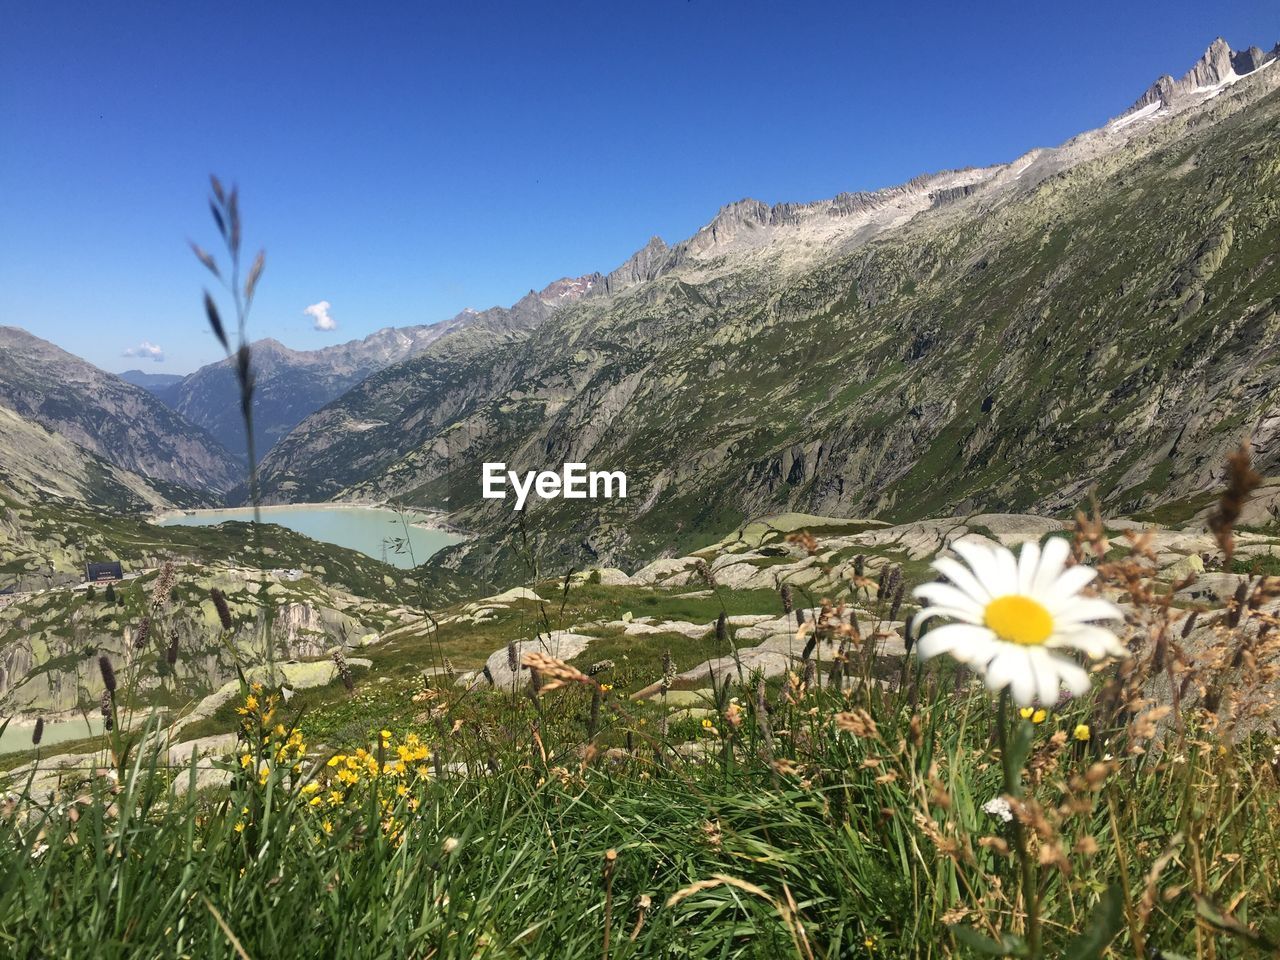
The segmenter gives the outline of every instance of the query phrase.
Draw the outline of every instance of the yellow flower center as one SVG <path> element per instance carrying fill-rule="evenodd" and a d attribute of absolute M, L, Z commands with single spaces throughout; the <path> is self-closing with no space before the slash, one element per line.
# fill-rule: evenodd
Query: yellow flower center
<path fill-rule="evenodd" d="M 996 598 L 986 605 L 984 612 L 984 623 L 1002 640 L 1028 646 L 1042 645 L 1053 633 L 1053 618 L 1047 609 L 1037 601 L 1025 596 L 1013 594 Z"/>

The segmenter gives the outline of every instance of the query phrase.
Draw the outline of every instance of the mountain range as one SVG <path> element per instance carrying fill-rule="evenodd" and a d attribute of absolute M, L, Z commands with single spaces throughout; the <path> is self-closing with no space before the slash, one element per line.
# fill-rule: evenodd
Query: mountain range
<path fill-rule="evenodd" d="M 245 443 L 238 388 L 230 359 L 210 364 L 186 376 L 130 370 L 114 376 L 19 328 L 0 326 L 0 407 L 14 414 L 0 422 L 0 447 L 13 454 L 0 476 L 11 488 L 77 496 L 87 502 L 121 508 L 146 508 L 214 502 L 243 495 Z M 465 344 L 506 342 L 525 336 L 559 308 L 588 294 L 603 277 L 597 274 L 579 278 L 564 278 L 528 294 L 508 308 L 467 309 L 445 322 L 401 328 L 385 328 L 359 340 L 310 351 L 293 350 L 270 338 L 251 343 L 255 382 L 255 432 L 259 452 L 266 452 L 297 423 L 372 374 L 418 354 L 437 341 L 448 340 L 442 351 L 465 350 Z M 55 472 L 36 467 L 57 463 L 68 482 L 56 482 Z"/>
<path fill-rule="evenodd" d="M 1218 40 L 1180 82 L 1162 80 L 1120 116 L 1055 148 L 1033 150 L 1006 164 L 919 177 L 898 187 L 807 204 L 732 203 L 691 238 L 670 246 L 655 237 L 623 266 L 519 340 L 438 344 L 361 382 L 302 423 L 274 448 L 263 465 L 264 488 L 273 499 L 386 499 L 449 510 L 461 525 L 492 534 L 513 522 L 508 503 L 480 499 L 480 464 L 499 460 L 520 471 L 571 461 L 627 472 L 633 494 L 626 502 L 536 501 L 526 515 L 570 563 L 587 557 L 623 565 L 691 543 L 757 515 L 791 509 L 823 514 L 922 517 L 976 508 L 1070 511 L 1094 488 L 1113 510 L 1135 511 L 1204 491 L 1226 452 L 1249 435 L 1263 469 L 1280 466 L 1280 373 L 1275 365 L 1280 318 L 1280 73 L 1273 54 L 1237 53 Z M 462 550 L 486 551 L 483 538 Z"/>
<path fill-rule="evenodd" d="M 500 341 L 524 335 L 558 307 L 584 295 L 601 278 L 591 276 L 558 280 L 539 292 L 532 291 L 510 308 L 496 307 L 484 311 L 466 310 L 443 322 L 398 328 L 383 328 L 365 338 L 314 350 L 293 350 L 273 339 L 262 339 L 251 343 L 256 385 L 254 408 L 255 444 L 260 455 L 268 451 L 302 420 L 374 373 L 417 355 L 442 338 L 461 335 Z M 246 447 L 233 361 L 229 359 L 207 365 L 184 377 L 166 377 L 131 371 L 121 376 L 144 387 L 192 423 L 205 429 L 229 450 L 242 458 Z"/>
<path fill-rule="evenodd" d="M 731 202 L 690 238 L 670 244 L 655 236 L 613 272 L 559 280 L 506 308 L 464 312 L 438 325 L 381 330 L 361 341 L 298 352 L 269 339 L 253 343 L 263 488 L 269 501 L 382 500 L 443 510 L 478 536 L 442 558 L 498 580 L 511 557 L 499 544 L 518 522 L 548 544 L 557 561 L 633 564 L 695 545 L 755 516 L 787 510 L 909 519 L 983 509 L 1070 511 L 1094 491 L 1112 510 L 1129 513 L 1195 497 L 1213 483 L 1225 452 L 1249 436 L 1263 472 L 1280 469 L 1280 386 L 1275 335 L 1280 331 L 1280 73 L 1277 49 L 1235 51 L 1218 39 L 1182 78 L 1162 77 L 1123 114 L 1054 148 L 1036 148 L 1005 164 L 922 175 L 895 187 L 807 203 Z M 184 498 L 166 483 L 221 496 L 241 480 L 243 437 L 233 376 L 226 361 L 171 382 L 133 371 L 134 387 L 14 328 L 0 328 L 0 404 L 84 449 L 77 476 L 102 478 L 114 499 Z M 535 501 L 523 515 L 480 497 L 481 464 L 493 460 L 522 471 L 573 461 L 628 473 L 630 499 L 592 502 Z M 27 446 L 46 442 L 23 426 Z"/>

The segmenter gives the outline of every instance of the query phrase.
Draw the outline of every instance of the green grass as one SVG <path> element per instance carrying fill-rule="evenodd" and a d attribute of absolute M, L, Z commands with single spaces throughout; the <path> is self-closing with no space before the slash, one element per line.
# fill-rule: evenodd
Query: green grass
<path fill-rule="evenodd" d="M 421 781 L 381 813 L 377 804 L 394 795 L 389 781 L 364 781 L 340 808 L 310 806 L 296 779 L 279 773 L 263 788 L 252 778 L 173 799 L 167 784 L 186 775 L 140 762 L 114 797 L 101 779 L 66 792 L 63 803 L 0 819 L 0 939 L 10 957 L 236 956 L 235 940 L 248 957 L 601 957 L 633 957 L 934 957 L 967 955 L 950 924 L 958 920 L 984 934 L 1021 928 L 1002 896 L 1017 890 L 1013 863 L 978 840 L 1009 832 L 979 808 L 1000 790 L 998 757 L 990 740 L 992 708 L 982 692 L 952 691 L 950 672 L 928 671 L 923 679 L 918 741 L 909 728 L 909 691 L 864 700 L 881 727 L 875 738 L 838 732 L 831 717 L 849 704 L 818 697 L 773 712 L 774 754 L 791 765 L 776 769 L 767 762 L 748 694 L 740 728 L 716 721 L 732 744 L 710 736 L 708 762 L 682 761 L 613 694 L 606 695 L 599 743 L 634 747 L 584 765 L 579 754 L 591 696 L 573 687 L 548 695 L 541 704 L 502 694 L 448 704 L 438 718 L 363 714 L 360 687 L 345 717 L 348 727 L 387 726 L 398 740 L 414 729 L 429 741 L 448 773 Z M 1188 944 L 1212 942 L 1218 958 L 1265 956 L 1197 919 L 1192 893 L 1232 906 L 1234 920 L 1274 937 L 1280 824 L 1266 813 L 1280 800 L 1262 742 L 1246 741 L 1225 754 L 1193 746 L 1182 765 L 1131 754 L 1060 830 L 1064 845 L 1089 835 L 1100 847 L 1093 855 L 1070 854 L 1071 872 L 1041 871 L 1050 956 L 1062 956 L 1075 932 L 1090 928 L 1106 889 L 1122 877 L 1138 887 L 1168 847 L 1176 854 L 1163 868 L 1150 918 L 1120 922 L 1113 957 L 1131 956 L 1135 932 L 1150 948 L 1186 952 Z M 1032 791 L 1046 805 L 1061 800 L 1063 785 L 1099 759 L 1101 745 L 1059 753 L 1057 774 Z M 1033 753 L 1047 749 L 1049 734 L 1092 714 L 1084 702 L 1029 731 Z M 388 815 L 407 831 L 398 846 L 385 835 Z M 307 765 L 323 780 L 330 774 L 322 753 Z M 673 894 L 703 884 L 672 904 Z"/>
<path fill-rule="evenodd" d="M 1280 576 L 1280 554 L 1268 554 L 1259 556 L 1234 558 L 1232 562 L 1232 572 L 1254 576 Z"/>

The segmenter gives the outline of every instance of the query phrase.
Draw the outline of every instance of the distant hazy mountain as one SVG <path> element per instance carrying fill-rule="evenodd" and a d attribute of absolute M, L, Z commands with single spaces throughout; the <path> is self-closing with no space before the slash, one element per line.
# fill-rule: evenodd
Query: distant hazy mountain
<path fill-rule="evenodd" d="M 164 373 L 149 373 L 136 369 L 131 369 L 118 374 L 120 379 L 158 394 L 178 383 L 184 379 L 183 375 Z"/>
<path fill-rule="evenodd" d="M 936 516 L 982 509 L 1071 510 L 1094 484 L 1109 509 L 1123 513 L 1206 490 L 1228 451 L 1250 434 L 1260 470 L 1280 471 L 1280 67 L 1273 54 L 1236 53 L 1219 40 L 1181 81 L 1161 80 L 1129 110 L 1100 128 L 996 166 L 922 176 L 897 187 L 806 204 L 732 203 L 691 238 L 670 246 L 656 238 L 580 300 L 558 311 L 533 336 L 508 342 L 445 341 L 370 378 L 299 425 L 268 457 L 263 470 L 266 495 L 282 499 L 385 497 L 449 510 L 473 531 L 494 531 L 511 522 L 511 504 L 480 498 L 480 464 L 497 460 L 523 471 L 575 461 L 628 474 L 630 498 L 624 501 L 534 501 L 528 517 L 563 554 L 630 563 L 754 516 L 789 509 L 828 515 Z"/>
<path fill-rule="evenodd" d="M 125 470 L 147 477 L 193 489 L 223 493 L 243 481 L 243 470 L 236 460 L 210 435 L 181 417 L 145 390 L 104 371 L 19 328 L 0 326 L 0 404 Z"/>
<path fill-rule="evenodd" d="M 363 339 L 309 351 L 293 350 L 272 339 L 258 340 L 251 345 L 256 386 L 254 411 L 257 452 L 261 457 L 298 423 L 372 374 L 422 352 L 443 337 L 474 336 L 493 342 L 521 336 L 547 318 L 557 307 L 583 297 L 600 277 L 558 280 L 539 293 L 531 292 L 514 306 L 483 311 L 467 310 L 442 323 L 401 328 L 384 328 Z M 238 389 L 230 359 L 205 366 L 172 384 L 142 383 L 191 422 L 203 427 L 240 458 L 246 453 Z"/>

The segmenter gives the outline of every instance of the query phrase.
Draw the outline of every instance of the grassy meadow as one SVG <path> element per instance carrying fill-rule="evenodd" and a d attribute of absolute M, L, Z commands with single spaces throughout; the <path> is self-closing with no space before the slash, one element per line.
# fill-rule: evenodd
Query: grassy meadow
<path fill-rule="evenodd" d="M 0 940 L 11 957 L 928 957 L 979 956 L 1228 958 L 1273 956 L 1280 938 L 1280 774 L 1268 688 L 1274 669 L 1271 602 L 1280 584 L 1264 578 L 1217 614 L 1219 647 L 1190 664 L 1177 647 L 1191 611 L 1149 588 L 1140 541 L 1098 564 L 1103 580 L 1132 599 L 1131 658 L 1098 665 L 1088 694 L 1043 711 L 1018 711 L 951 661 L 876 656 L 889 612 L 870 582 L 853 584 L 796 633 L 813 647 L 805 667 L 782 678 L 728 675 L 686 718 L 672 722 L 663 700 L 682 695 L 674 672 L 729 650 L 723 630 L 706 640 L 602 634 L 584 659 L 531 661 L 533 679 L 510 691 L 467 689 L 448 672 L 424 678 L 424 658 L 458 669 L 481 662 L 512 624 L 454 625 L 377 650 L 374 665 L 285 700 L 277 687 L 250 683 L 197 733 L 236 730 L 226 781 L 202 787 L 197 764 L 171 763 L 151 738 L 160 718 L 118 725 L 98 741 L 99 767 L 68 772 L 53 793 L 11 782 L 0 828 Z M 558 603 L 523 606 L 502 616 L 567 622 L 624 610 L 703 620 L 772 604 L 781 615 L 789 597 L 711 589 L 692 597 L 630 587 L 535 585 Z M 1075 544 L 1081 560 L 1104 547 L 1100 529 L 1081 522 Z M 128 664 L 121 664 L 110 706 L 113 714 L 129 703 Z M 662 690 L 646 700 L 634 697 L 658 677 Z M 614 661 L 596 676 L 587 661 Z"/>

